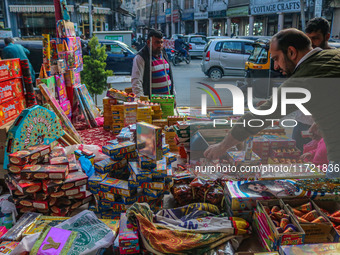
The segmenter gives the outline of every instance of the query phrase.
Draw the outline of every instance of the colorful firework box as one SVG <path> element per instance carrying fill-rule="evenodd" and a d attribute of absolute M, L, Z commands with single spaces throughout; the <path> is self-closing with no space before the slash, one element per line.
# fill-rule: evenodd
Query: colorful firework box
<path fill-rule="evenodd" d="M 336 254 L 340 254 L 340 243 L 318 243 L 316 244 L 311 244 L 291 245 L 282 245 L 280 248 L 280 254 L 283 255 L 315 255 L 330 254 L 334 255 Z"/>
<path fill-rule="evenodd" d="M 165 154 L 164 153 L 164 157 L 166 161 L 166 164 L 169 165 L 177 160 L 177 155 L 173 153 L 169 152 Z"/>
<path fill-rule="evenodd" d="M 159 190 L 155 190 L 147 188 L 144 188 L 143 190 L 143 194 L 152 198 L 156 198 L 160 197 L 163 193 L 163 191 Z"/>
<path fill-rule="evenodd" d="M 116 194 L 118 194 L 124 196 L 129 196 L 129 197 L 135 194 L 136 192 L 136 190 L 132 189 L 130 189 L 127 181 L 125 181 L 113 178 L 107 177 L 100 183 L 101 190 L 104 192 L 110 192 Z"/>
<path fill-rule="evenodd" d="M 119 211 L 122 212 L 127 210 L 128 208 L 129 207 L 125 204 L 121 202 L 111 201 L 99 199 L 98 204 L 99 209 L 103 211 L 107 209 L 111 209 L 115 211 Z"/>
<path fill-rule="evenodd" d="M 67 95 L 65 82 L 63 73 L 59 75 L 55 75 L 56 84 L 56 88 L 59 102 L 61 103 L 67 100 L 68 99 Z"/>
<path fill-rule="evenodd" d="M 139 253 L 139 243 L 138 232 L 137 227 L 136 227 L 130 223 L 129 222 L 125 213 L 122 213 L 120 217 L 119 241 L 120 253 L 123 254 L 129 254 L 131 253 L 126 253 L 126 249 L 125 252 L 121 248 L 125 247 L 133 249 L 135 249 L 135 253 Z"/>
<path fill-rule="evenodd" d="M 8 132 L 7 144 L 4 161 L 4 168 L 6 169 L 9 162 L 7 150 L 11 153 L 18 151 L 24 150 L 28 147 L 37 145 L 38 144 L 44 144 L 48 145 L 59 138 L 64 135 L 63 129 L 54 112 L 40 106 L 35 106 L 28 109 L 25 109 L 17 119 Z"/>
<path fill-rule="evenodd" d="M 151 182 L 145 182 L 141 183 L 141 186 L 140 187 L 144 189 L 148 189 L 157 190 L 163 191 L 165 187 L 165 185 L 164 181 L 162 182 L 158 181 L 155 181 Z"/>
<path fill-rule="evenodd" d="M 119 154 L 123 154 L 135 151 L 136 147 L 135 143 L 134 143 L 128 141 L 114 145 L 107 145 L 102 147 L 102 152 L 107 155 L 110 156 L 114 156 Z"/>
<path fill-rule="evenodd" d="M 96 194 L 98 194 L 99 193 L 101 188 L 100 187 L 100 183 L 105 179 L 98 175 L 92 175 L 88 180 L 88 189 L 91 193 Z"/>
<path fill-rule="evenodd" d="M 64 20 L 61 20 L 57 21 L 57 36 L 58 38 L 75 37 L 76 35 L 75 30 L 74 23 L 69 21 Z"/>
<path fill-rule="evenodd" d="M 20 242 L 4 241 L 3 240 L 0 244 L 0 253 L 1 255 L 4 254 L 9 254 L 18 246 Z"/>
<path fill-rule="evenodd" d="M 62 182 L 58 181 L 48 180 L 43 180 L 43 191 L 49 194 L 56 193 L 58 192 L 67 190 L 75 187 L 79 187 L 87 184 L 88 178 L 84 173 L 80 172 L 74 172 L 67 175 L 66 180 Z M 75 195 L 81 192 L 80 191 L 75 194 L 73 194 L 74 196 Z M 71 194 L 68 196 L 72 196 L 72 194 Z"/>
<path fill-rule="evenodd" d="M 135 99 L 136 98 L 132 96 L 127 94 L 128 93 L 122 93 L 122 91 L 116 90 L 108 90 L 106 96 L 110 98 L 115 99 L 126 102 L 133 102 Z"/>
<path fill-rule="evenodd" d="M 119 161 L 114 160 L 110 158 L 103 160 L 94 164 L 95 171 L 101 174 L 109 173 L 122 168 L 126 166 L 127 164 L 127 160 L 125 159 L 123 159 Z"/>
<path fill-rule="evenodd" d="M 233 165 L 238 167 L 241 166 L 249 165 L 250 166 L 259 165 L 261 162 L 261 158 L 254 152 L 252 152 L 251 160 L 245 160 L 245 151 L 230 151 L 232 152 L 227 152 L 227 157 L 230 163 Z"/>
<path fill-rule="evenodd" d="M 6 181 L 12 183 L 13 186 L 20 192 L 24 194 L 33 194 L 41 190 L 42 186 L 42 185 L 41 181 L 34 181 L 24 180 L 20 180 L 20 176 L 19 178 L 17 178 L 14 176 L 9 174 L 5 176 L 6 180 Z"/>
<path fill-rule="evenodd" d="M 18 58 L 14 59 L 12 59 L 0 60 L 0 82 L 3 81 L 15 78 L 18 78 L 22 76 L 20 65 L 20 59 Z"/>
<path fill-rule="evenodd" d="M 139 153 L 140 154 L 146 156 L 155 161 L 160 160 L 161 160 L 163 156 L 162 143 L 162 129 L 156 126 L 143 122 L 138 122 L 136 126 L 137 126 L 136 130 L 137 134 L 137 149 Z"/>
<path fill-rule="evenodd" d="M 118 154 L 110 157 L 113 158 L 111 159 L 118 160 L 127 159 L 128 161 L 128 159 L 132 160 L 133 159 L 137 159 L 138 157 L 138 153 L 136 151 L 132 151 L 134 152 L 131 152 L 123 154 Z"/>
<path fill-rule="evenodd" d="M 57 97 L 56 90 L 55 92 L 56 86 L 56 81 L 55 76 L 51 76 L 47 78 L 37 79 L 37 84 L 44 83 L 50 92 L 54 97 Z"/>
<path fill-rule="evenodd" d="M 256 200 L 267 200 L 275 198 L 289 198 L 306 197 L 312 195 L 297 188 L 294 180 L 262 180 L 260 181 L 230 181 L 226 182 L 225 189 L 225 197 L 227 205 L 234 211 L 241 210 L 251 210 L 256 207 Z M 259 190 L 261 191 L 254 191 Z"/>
<path fill-rule="evenodd" d="M 0 82 L 0 104 L 2 104 L 13 99 L 17 97 L 24 97 L 22 82 L 22 79 L 17 78 L 15 79 L 8 80 L 6 81 Z"/>
<path fill-rule="evenodd" d="M 109 192 L 105 192 L 105 193 L 101 191 L 97 193 L 99 194 L 98 195 L 100 199 L 109 201 L 114 202 L 121 201 L 123 197 L 117 194 L 114 194 Z"/>
<path fill-rule="evenodd" d="M 67 156 L 67 157 L 69 164 L 68 163 L 69 167 L 69 173 L 78 171 L 80 168 L 78 163 L 77 162 L 76 158 L 74 154 L 71 154 Z"/>
<path fill-rule="evenodd" d="M 52 148 L 48 145 L 37 145 L 35 146 L 31 146 L 27 148 L 24 150 L 19 151 L 9 154 L 9 159 L 10 163 L 23 166 L 23 165 L 37 161 L 38 163 L 38 159 L 50 153 Z"/>
<path fill-rule="evenodd" d="M 139 163 L 141 168 L 144 169 L 152 170 L 152 169 L 156 168 L 157 164 L 157 162 L 153 160 L 152 159 L 145 156 L 140 155 L 139 158 Z"/>
<path fill-rule="evenodd" d="M 147 182 L 152 180 L 152 175 L 150 171 L 148 170 L 142 170 L 139 166 L 137 162 L 129 162 L 128 167 L 131 174 L 132 178 L 135 182 L 139 182 L 139 183 L 143 182 Z"/>
<path fill-rule="evenodd" d="M 26 107 L 25 106 L 25 100 L 24 98 L 19 96 L 15 98 L 0 105 L 0 126 L 1 126 L 11 121 L 17 117 Z"/>
<path fill-rule="evenodd" d="M 280 246 L 284 244 L 288 245 L 297 244 L 303 244 L 305 237 L 305 233 L 297 221 L 291 216 L 290 212 L 286 211 L 284 205 L 282 201 L 276 200 L 269 200 L 267 201 L 258 201 L 257 205 L 257 209 L 255 213 L 253 218 L 255 227 L 259 234 L 261 239 L 265 242 L 265 246 L 269 248 L 269 250 L 274 251 L 278 251 Z M 285 210 L 286 214 L 289 215 L 289 219 L 296 229 L 294 232 L 283 233 L 279 233 L 271 218 L 269 216 L 264 207 L 265 205 L 270 207 L 277 206 L 280 208 Z"/>
<path fill-rule="evenodd" d="M 41 215 L 36 222 L 32 223 L 30 227 L 28 229 L 27 228 L 23 234 L 25 236 L 37 233 L 42 232 L 44 228 L 48 225 L 49 226 L 55 226 L 64 221 L 70 218 L 68 217 L 61 217 L 45 216 Z"/>
<path fill-rule="evenodd" d="M 272 149 L 279 148 L 286 148 L 295 147 L 296 145 L 296 144 L 295 140 L 291 139 L 286 136 L 272 135 L 263 135 L 264 138 L 268 140 L 270 144 L 270 148 Z"/>
<path fill-rule="evenodd" d="M 64 180 L 68 174 L 68 165 L 27 165 L 22 169 L 21 174 L 21 178 L 25 180 Z"/>

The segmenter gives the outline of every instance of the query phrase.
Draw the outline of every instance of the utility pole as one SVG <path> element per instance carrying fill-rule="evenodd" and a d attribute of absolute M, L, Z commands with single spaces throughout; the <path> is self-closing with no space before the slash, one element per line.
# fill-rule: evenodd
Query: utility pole
<path fill-rule="evenodd" d="M 93 30 L 93 24 L 92 9 L 92 0 L 89 0 L 88 4 L 89 6 L 88 5 L 89 15 L 89 37 L 92 38 Z"/>
<path fill-rule="evenodd" d="M 151 19 L 153 8 L 153 0 L 151 2 L 150 12 L 149 17 L 149 25 L 148 26 L 150 30 L 151 27 Z"/>
<path fill-rule="evenodd" d="M 305 31 L 305 26 L 306 22 L 305 15 L 305 7 L 304 0 L 300 0 L 301 16 L 301 23 L 302 27 L 301 28 L 303 29 L 301 29 L 304 33 Z"/>
<path fill-rule="evenodd" d="M 159 1 L 155 0 L 155 29 L 158 29 L 157 24 L 158 9 L 158 2 Z"/>

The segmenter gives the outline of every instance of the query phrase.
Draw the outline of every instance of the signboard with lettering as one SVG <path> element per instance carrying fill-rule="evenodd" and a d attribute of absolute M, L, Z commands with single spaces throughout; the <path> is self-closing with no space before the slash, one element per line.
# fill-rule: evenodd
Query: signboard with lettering
<path fill-rule="evenodd" d="M 283 12 L 290 12 L 288 13 L 295 12 L 300 12 L 300 1 L 293 1 L 281 2 L 273 1 L 272 3 L 259 5 L 251 5 L 250 9 L 251 15 L 256 15 L 269 14 Z"/>
<path fill-rule="evenodd" d="M 225 18 L 226 16 L 226 10 L 220 10 L 218 11 L 214 11 L 208 12 L 208 18 Z"/>
<path fill-rule="evenodd" d="M 197 20 L 204 19 L 208 19 L 208 12 L 196 12 L 198 13 L 194 13 L 194 19 Z"/>

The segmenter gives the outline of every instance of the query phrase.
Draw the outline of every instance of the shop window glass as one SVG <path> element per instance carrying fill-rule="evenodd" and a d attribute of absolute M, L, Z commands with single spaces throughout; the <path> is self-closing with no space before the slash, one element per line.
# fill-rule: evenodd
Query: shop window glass
<path fill-rule="evenodd" d="M 228 42 L 224 42 L 222 46 L 221 51 L 224 53 L 228 53 L 241 54 L 242 52 L 242 42 L 235 42 L 232 41 Z"/>

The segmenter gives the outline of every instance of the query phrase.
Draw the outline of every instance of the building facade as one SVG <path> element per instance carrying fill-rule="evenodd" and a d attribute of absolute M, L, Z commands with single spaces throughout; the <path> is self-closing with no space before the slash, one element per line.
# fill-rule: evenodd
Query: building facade
<path fill-rule="evenodd" d="M 44 33 L 49 33 L 53 36 L 55 33 L 55 18 L 53 0 L 47 3 L 43 0 L 5 0 L 4 4 L 8 3 L 7 8 L 7 15 L 8 22 L 4 25 L 12 29 L 13 36 L 20 37 L 39 36 Z M 116 29 L 120 27 L 116 24 L 121 24 L 120 17 L 124 15 L 129 15 L 129 12 L 120 7 L 121 2 L 117 0 L 113 1 L 107 0 L 93 0 L 93 31 L 102 31 Z M 78 0 L 68 0 L 68 9 L 70 16 L 70 20 L 75 23 L 75 26 L 78 34 L 82 34 L 89 35 L 89 14 L 88 1 Z M 2 20 L 0 19 L 0 25 Z"/>

